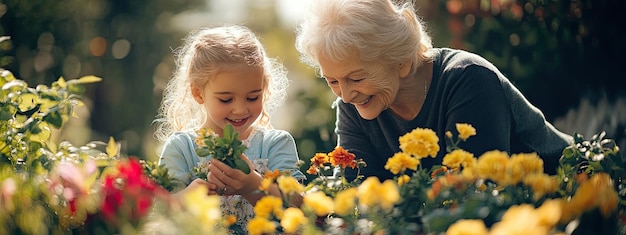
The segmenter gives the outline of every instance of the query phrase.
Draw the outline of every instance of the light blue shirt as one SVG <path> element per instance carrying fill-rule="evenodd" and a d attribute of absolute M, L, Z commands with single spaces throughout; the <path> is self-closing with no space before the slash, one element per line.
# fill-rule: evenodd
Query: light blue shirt
<path fill-rule="evenodd" d="M 255 127 L 248 138 L 242 142 L 249 146 L 244 153 L 255 166 L 256 170 L 263 174 L 267 170 L 271 170 L 290 171 L 292 176 L 302 182 L 307 177 L 298 169 L 298 156 L 295 141 L 289 133 L 283 130 L 269 129 Z M 193 174 L 192 171 L 202 159 L 207 160 L 211 157 L 199 157 L 195 151 L 197 147 L 195 140 L 198 136 L 194 129 L 173 133 L 164 144 L 162 152 L 159 161 L 159 165 L 163 165 L 167 167 L 172 177 L 186 185 L 196 178 Z"/>
<path fill-rule="evenodd" d="M 294 139 L 287 131 L 254 127 L 252 131 L 247 139 L 242 141 L 248 148 L 244 153 L 250 160 L 253 164 L 256 171 L 262 174 L 269 170 L 272 171 L 277 169 L 282 172 L 289 171 L 293 177 L 302 182 L 306 179 L 305 175 L 299 170 L 298 165 L 299 160 Z M 211 158 L 210 156 L 204 157 L 199 157 L 195 151 L 197 147 L 195 140 L 198 136 L 194 129 L 173 133 L 165 143 L 159 161 L 159 165 L 163 165 L 167 167 L 172 177 L 179 181 L 175 190 L 179 190 L 185 187 L 193 181 L 197 177 L 193 174 L 193 170 L 201 162 L 205 162 Z M 224 215 L 234 215 L 237 219 L 235 225 L 241 229 L 229 231 L 232 234 L 247 234 L 247 224 L 254 216 L 254 207 L 240 195 L 226 195 L 221 197 L 220 209 Z"/>

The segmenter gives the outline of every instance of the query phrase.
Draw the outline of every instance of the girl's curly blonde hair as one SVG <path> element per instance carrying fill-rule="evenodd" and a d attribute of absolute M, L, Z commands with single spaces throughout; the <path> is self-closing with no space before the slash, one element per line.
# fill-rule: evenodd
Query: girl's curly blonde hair
<path fill-rule="evenodd" d="M 286 89 L 288 85 L 287 72 L 283 65 L 275 59 L 268 57 L 264 48 L 254 33 L 246 27 L 238 25 L 230 25 L 211 28 L 200 28 L 191 32 L 184 40 L 184 44 L 173 52 L 176 58 L 176 69 L 171 79 L 164 90 L 162 102 L 155 120 L 156 125 L 155 138 L 164 142 L 173 132 L 202 127 L 207 117 L 207 112 L 201 105 L 196 102 L 192 96 L 190 88 L 192 84 L 198 87 L 204 87 L 211 77 L 221 70 L 243 64 L 253 67 L 261 68 L 264 74 L 263 110 L 257 124 L 270 128 L 270 113 L 284 102 L 286 95 Z"/>

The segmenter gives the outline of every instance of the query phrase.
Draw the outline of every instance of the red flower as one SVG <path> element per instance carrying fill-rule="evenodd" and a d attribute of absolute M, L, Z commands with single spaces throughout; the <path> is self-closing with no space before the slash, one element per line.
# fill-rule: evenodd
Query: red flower
<path fill-rule="evenodd" d="M 105 220 L 112 223 L 116 223 L 116 220 L 127 220 L 132 223 L 137 222 L 142 218 L 146 216 L 151 206 L 154 197 L 167 194 L 167 192 L 154 182 L 146 175 L 144 174 L 142 166 L 138 159 L 134 158 L 120 161 L 117 165 L 118 173 L 107 175 L 104 180 L 103 190 L 104 198 L 100 211 Z"/>

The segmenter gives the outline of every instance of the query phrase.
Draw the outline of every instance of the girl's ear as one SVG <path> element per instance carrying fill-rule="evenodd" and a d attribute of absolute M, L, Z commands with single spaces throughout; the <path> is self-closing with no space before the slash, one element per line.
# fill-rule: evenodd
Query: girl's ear
<path fill-rule="evenodd" d="M 408 76 L 409 73 L 412 66 L 412 61 L 409 59 L 399 65 L 399 73 L 400 77 L 404 77 Z"/>
<path fill-rule="evenodd" d="M 190 87 L 192 94 L 193 98 L 200 104 L 203 104 L 204 102 L 202 91 L 203 90 L 194 85 L 190 85 Z"/>

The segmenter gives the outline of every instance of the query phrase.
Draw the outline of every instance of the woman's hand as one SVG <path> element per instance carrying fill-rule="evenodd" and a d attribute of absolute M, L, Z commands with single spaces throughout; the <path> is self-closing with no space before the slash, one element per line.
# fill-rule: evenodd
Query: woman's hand
<path fill-rule="evenodd" d="M 238 169 L 235 169 L 220 161 L 215 159 L 210 159 L 211 163 L 209 166 L 209 173 L 207 177 L 207 181 L 215 185 L 217 188 L 215 192 L 221 195 L 234 195 L 238 194 L 244 196 L 251 194 L 257 190 L 261 183 L 263 177 L 257 172 L 253 170 L 247 175 Z M 240 158 L 245 161 L 251 169 L 255 169 L 253 165 L 247 157 L 243 153 Z"/>

